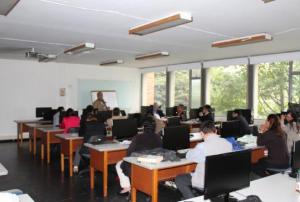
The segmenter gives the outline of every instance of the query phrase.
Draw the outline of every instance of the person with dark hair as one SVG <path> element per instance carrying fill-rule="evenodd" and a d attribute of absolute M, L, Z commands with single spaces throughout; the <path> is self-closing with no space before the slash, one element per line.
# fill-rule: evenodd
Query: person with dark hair
<path fill-rule="evenodd" d="M 280 120 L 278 116 L 274 114 L 270 114 L 267 118 L 266 122 L 260 127 L 261 134 L 258 135 L 257 140 L 257 145 L 266 147 L 268 151 L 268 157 L 260 159 L 257 163 L 253 165 L 253 172 L 262 177 L 268 176 L 267 168 L 273 168 L 284 169 L 289 167 L 289 155 L 287 145 L 287 136 L 282 128 Z"/>
<path fill-rule="evenodd" d="M 217 131 L 214 122 L 210 121 L 207 121 L 202 123 L 200 127 L 201 135 L 203 136 L 204 142 L 199 143 L 196 147 L 192 149 L 187 152 L 186 157 L 189 160 L 197 163 L 196 169 L 194 173 L 180 175 L 176 177 L 175 182 L 177 187 L 183 196 L 184 199 L 192 198 L 195 197 L 192 191 L 193 187 L 203 191 L 204 187 L 205 167 L 205 162 L 206 156 L 232 152 L 233 150 L 231 143 L 225 139 L 216 134 Z"/>
<path fill-rule="evenodd" d="M 185 110 L 185 106 L 183 104 L 179 104 L 176 108 L 176 116 L 180 116 L 179 117 L 181 121 L 186 121 L 187 119 L 186 111 Z"/>
<path fill-rule="evenodd" d="M 80 126 L 80 118 L 77 116 L 72 108 L 69 108 L 66 112 L 66 116 L 64 117 L 60 126 L 60 128 L 64 129 L 64 133 L 67 133 L 70 128 L 79 128 Z"/>
<path fill-rule="evenodd" d="M 214 118 L 212 113 L 212 109 L 210 105 L 204 105 L 204 106 L 199 108 L 199 110 L 201 109 L 203 110 L 199 111 L 199 118 L 201 122 L 210 121 L 214 121 Z"/>
<path fill-rule="evenodd" d="M 289 154 L 291 154 L 292 148 L 294 142 L 300 140 L 299 128 L 297 126 L 297 122 L 296 124 L 297 118 L 296 114 L 293 113 L 289 111 L 288 110 L 287 114 L 282 116 L 283 122 L 282 126 L 284 131 L 286 132 L 287 136 L 287 143 Z"/>
<path fill-rule="evenodd" d="M 112 127 L 113 125 L 113 120 L 127 119 L 127 116 L 122 116 L 121 113 L 120 109 L 117 107 L 113 109 L 112 112 L 112 116 L 109 120 L 108 118 L 106 122 L 109 127 Z"/>
<path fill-rule="evenodd" d="M 139 152 L 147 150 L 149 150 L 162 147 L 162 141 L 159 135 L 155 134 L 155 130 L 156 126 L 155 121 L 153 117 L 148 115 L 144 120 L 143 124 L 144 128 L 144 132 L 141 134 L 136 135 L 132 140 L 132 141 L 127 151 L 127 156 L 129 156 L 134 152 Z M 131 189 L 130 180 L 130 176 L 131 172 L 129 163 L 121 161 L 120 161 L 116 164 L 116 168 L 118 176 L 120 180 L 120 185 L 122 189 L 120 193 L 119 194 L 124 196 L 128 195 Z"/>
<path fill-rule="evenodd" d="M 61 121 L 62 112 L 64 111 L 64 107 L 62 106 L 61 106 L 57 108 L 56 112 L 53 117 L 53 125 L 55 126 L 59 126 Z"/>
<path fill-rule="evenodd" d="M 243 115 L 241 114 L 240 110 L 236 109 L 232 112 L 232 116 L 234 119 L 235 120 L 239 121 L 240 125 L 240 135 L 242 136 L 247 134 L 251 134 L 251 130 L 247 121 Z"/>

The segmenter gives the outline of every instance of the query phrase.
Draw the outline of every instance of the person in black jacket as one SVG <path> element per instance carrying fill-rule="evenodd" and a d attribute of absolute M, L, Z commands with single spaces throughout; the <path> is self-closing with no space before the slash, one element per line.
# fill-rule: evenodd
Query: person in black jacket
<path fill-rule="evenodd" d="M 246 135 L 247 134 L 251 134 L 252 131 L 251 130 L 247 121 L 243 115 L 241 114 L 240 110 L 236 109 L 235 109 L 232 114 L 232 116 L 235 120 L 239 121 L 240 125 L 240 136 Z"/>
<path fill-rule="evenodd" d="M 147 116 L 144 121 L 143 126 L 144 126 L 144 130 L 143 134 L 137 135 L 133 138 L 131 143 L 127 151 L 127 156 L 129 156 L 134 152 L 149 150 L 162 147 L 162 141 L 159 135 L 155 134 L 155 121 L 153 117 L 151 116 Z M 123 161 L 119 161 L 116 165 L 116 169 L 120 180 L 120 185 L 122 189 L 120 193 L 118 194 L 123 195 L 128 195 L 130 191 L 130 180 L 129 180 L 131 172 L 129 163 Z"/>
<path fill-rule="evenodd" d="M 274 114 L 272 114 L 267 117 L 265 124 L 260 127 L 262 133 L 258 135 L 257 140 L 257 145 L 266 147 L 268 151 L 268 156 L 265 158 L 259 160 L 253 167 L 253 171 L 260 176 L 263 177 L 268 175 L 267 169 L 272 168 L 285 169 L 289 167 L 289 157 L 287 145 L 287 137 L 286 133 L 282 129 L 279 117 Z"/>
<path fill-rule="evenodd" d="M 212 109 L 210 105 L 204 105 L 204 106 L 199 108 L 199 118 L 201 122 L 210 121 L 214 122 L 214 118 L 212 113 Z"/>

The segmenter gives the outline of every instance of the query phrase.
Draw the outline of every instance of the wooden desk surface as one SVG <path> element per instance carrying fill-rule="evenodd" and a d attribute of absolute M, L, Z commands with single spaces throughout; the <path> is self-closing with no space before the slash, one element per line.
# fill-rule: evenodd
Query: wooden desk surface
<path fill-rule="evenodd" d="M 50 132 L 62 132 L 65 130 L 58 127 L 54 126 L 53 126 L 52 127 L 40 128 L 37 129 L 45 133 Z"/>
<path fill-rule="evenodd" d="M 123 150 L 127 150 L 129 148 L 129 144 L 124 144 L 117 142 L 113 143 L 103 144 L 98 145 L 94 145 L 89 143 L 85 143 L 84 145 L 89 148 L 92 149 L 93 149 L 100 152 L 104 152 Z"/>
<path fill-rule="evenodd" d="M 49 128 L 53 127 L 53 124 L 44 123 L 36 122 L 34 123 L 26 123 L 24 124 L 28 127 L 35 128 Z"/>
<path fill-rule="evenodd" d="M 14 120 L 15 123 L 29 123 L 42 122 L 42 120 L 40 119 L 28 119 L 26 120 Z"/>
<path fill-rule="evenodd" d="M 75 133 L 68 133 L 66 134 L 56 134 L 56 138 L 57 137 L 64 140 L 73 140 L 82 139 L 84 138 L 77 135 L 79 134 Z"/>

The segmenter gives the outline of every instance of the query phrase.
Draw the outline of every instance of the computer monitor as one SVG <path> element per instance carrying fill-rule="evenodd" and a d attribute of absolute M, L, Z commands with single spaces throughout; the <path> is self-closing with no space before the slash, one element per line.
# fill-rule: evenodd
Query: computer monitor
<path fill-rule="evenodd" d="M 102 122 L 106 122 L 108 119 L 112 118 L 112 111 L 108 110 L 110 111 L 99 111 L 97 114 L 97 119 Z"/>
<path fill-rule="evenodd" d="M 148 112 L 150 107 L 148 106 L 141 106 L 141 114 L 142 114 L 146 115 Z"/>
<path fill-rule="evenodd" d="M 199 110 L 196 108 L 191 108 L 189 112 L 189 119 L 197 119 L 198 118 Z"/>
<path fill-rule="evenodd" d="M 114 137 L 117 139 L 129 139 L 136 135 L 138 131 L 137 128 L 137 123 L 135 119 L 122 119 L 118 120 L 113 120 L 112 133 L 113 137 Z"/>
<path fill-rule="evenodd" d="M 293 146 L 292 153 L 292 168 L 293 172 L 297 172 L 300 168 L 300 139 L 299 141 L 295 141 Z"/>
<path fill-rule="evenodd" d="M 175 107 L 166 107 L 166 116 L 168 117 L 176 115 L 175 114 Z"/>
<path fill-rule="evenodd" d="M 239 110 L 242 116 L 247 120 L 248 124 L 252 124 L 253 123 L 252 116 L 252 110 L 250 109 L 236 109 Z"/>
<path fill-rule="evenodd" d="M 167 120 L 167 125 L 170 126 L 179 126 L 180 124 L 180 118 L 178 116 L 174 116 L 172 117 L 168 117 Z"/>
<path fill-rule="evenodd" d="M 234 116 L 233 118 L 232 114 L 234 111 L 233 110 L 229 110 L 228 112 L 227 110 L 227 121 L 231 121 L 234 120 Z"/>
<path fill-rule="evenodd" d="M 126 116 L 126 114 L 125 110 L 120 110 L 120 112 L 122 116 Z"/>
<path fill-rule="evenodd" d="M 222 138 L 234 137 L 236 138 L 240 137 L 241 133 L 240 126 L 240 122 L 238 121 L 226 121 L 228 122 L 223 122 L 221 123 L 220 134 Z"/>
<path fill-rule="evenodd" d="M 134 122 L 136 122 L 138 127 L 142 127 L 144 117 L 145 116 L 140 113 L 131 113 L 133 114 L 128 114 L 128 119 L 132 119 L 136 121 Z"/>
<path fill-rule="evenodd" d="M 288 103 L 288 111 L 289 111 L 295 114 L 297 117 L 298 119 L 300 116 L 300 104 L 294 103 Z"/>
<path fill-rule="evenodd" d="M 186 149 L 190 148 L 190 144 L 189 127 L 186 125 L 183 125 L 179 126 L 167 127 L 164 129 L 163 144 L 163 148 L 171 150 L 175 150 Z"/>
<path fill-rule="evenodd" d="M 52 113 L 52 108 L 50 107 L 37 107 L 36 110 L 36 118 L 45 118 L 43 117 L 47 116 Z"/>
<path fill-rule="evenodd" d="M 206 157 L 205 166 L 204 194 L 204 199 L 209 199 L 212 201 L 220 201 L 220 199 L 216 200 L 216 197 L 225 196 L 223 201 L 229 201 L 229 193 L 250 186 L 251 159 L 251 150 L 243 150 L 241 151 L 209 156 Z"/>

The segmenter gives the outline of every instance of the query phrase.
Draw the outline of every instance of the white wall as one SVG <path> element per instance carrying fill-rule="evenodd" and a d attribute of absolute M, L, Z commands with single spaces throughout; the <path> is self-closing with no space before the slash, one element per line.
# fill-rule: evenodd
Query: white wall
<path fill-rule="evenodd" d="M 40 106 L 40 107 L 47 106 L 55 107 L 60 106 L 71 107 L 77 109 L 79 104 L 78 91 L 78 79 L 84 79 L 111 80 L 122 80 L 135 82 L 135 88 L 130 90 L 134 91 L 134 96 L 129 98 L 132 100 L 132 111 L 138 111 L 140 107 L 140 80 L 141 78 L 139 69 L 116 67 L 104 67 L 88 65 L 80 65 L 57 63 L 39 63 L 35 61 L 7 60 L 0 59 L 0 90 L 1 94 L 0 101 L 0 140 L 16 138 L 16 134 L 17 132 L 14 120 L 23 119 L 30 119 L 35 118 L 35 107 Z M 66 97 L 59 97 L 59 88 L 66 88 Z"/>

